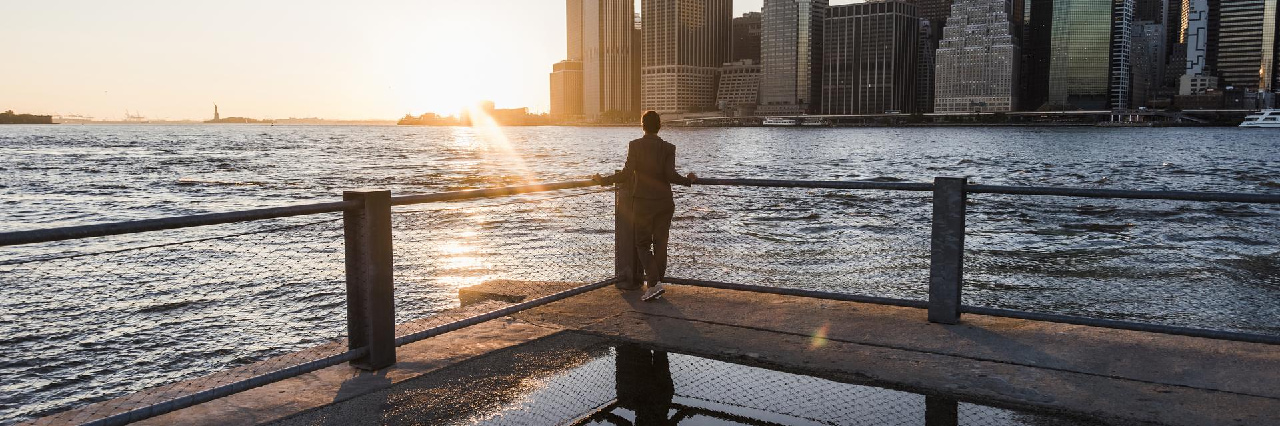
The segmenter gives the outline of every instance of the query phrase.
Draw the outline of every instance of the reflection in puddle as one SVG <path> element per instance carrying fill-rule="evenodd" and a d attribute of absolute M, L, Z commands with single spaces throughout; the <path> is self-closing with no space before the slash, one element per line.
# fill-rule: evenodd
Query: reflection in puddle
<path fill-rule="evenodd" d="M 508 425 L 925 425 L 1072 425 L 1089 423 L 1078 419 L 999 408 L 940 397 L 868 386 L 857 385 L 686 355 L 656 351 L 629 344 L 613 345 L 600 356 L 563 371 L 538 379 L 528 379 L 521 387 L 530 390 L 514 400 L 455 424 Z"/>

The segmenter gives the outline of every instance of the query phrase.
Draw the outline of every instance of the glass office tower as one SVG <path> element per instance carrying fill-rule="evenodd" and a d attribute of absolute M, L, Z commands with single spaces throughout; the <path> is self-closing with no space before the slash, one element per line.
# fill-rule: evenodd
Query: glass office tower
<path fill-rule="evenodd" d="M 761 30 L 761 64 L 760 103 L 757 113 L 791 115 L 816 112 L 817 108 L 816 98 L 820 90 L 820 84 L 822 25 L 828 4 L 827 0 L 764 0 Z"/>
<path fill-rule="evenodd" d="M 1110 62 L 1112 27 L 1112 0 L 1058 0 L 1053 3 L 1051 45 L 1048 95 L 1044 109 L 1054 110 L 1067 109 L 1101 110 L 1107 108 L 1111 68 Z"/>

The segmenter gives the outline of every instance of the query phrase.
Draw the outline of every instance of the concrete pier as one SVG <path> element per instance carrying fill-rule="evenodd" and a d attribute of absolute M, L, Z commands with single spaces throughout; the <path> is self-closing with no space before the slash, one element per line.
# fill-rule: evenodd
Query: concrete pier
<path fill-rule="evenodd" d="M 965 315 L 958 325 L 928 323 L 925 310 L 673 285 L 666 297 L 650 304 L 638 300 L 639 292 L 625 292 L 609 287 L 398 348 L 396 365 L 377 371 L 362 371 L 347 365 L 339 365 L 151 419 L 140 424 L 400 424 L 406 417 L 394 415 L 405 410 L 456 410 L 459 406 L 441 403 L 440 395 L 413 391 L 415 385 L 457 376 L 450 366 L 554 335 L 577 334 L 633 341 L 672 351 L 745 364 L 770 367 L 848 382 L 952 397 L 994 405 L 1082 415 L 1117 424 L 1218 425 L 1280 425 L 1280 347 L 1276 346 L 973 315 Z M 469 304 L 459 312 L 400 326 L 397 335 L 504 303 L 538 297 L 568 286 L 563 283 L 511 286 L 498 281 L 462 291 L 461 298 Z M 59 424 L 120 403 L 117 399 L 42 420 L 40 424 Z M 144 397 L 121 398 L 138 404 Z M 572 353 L 561 362 L 576 362 Z"/>

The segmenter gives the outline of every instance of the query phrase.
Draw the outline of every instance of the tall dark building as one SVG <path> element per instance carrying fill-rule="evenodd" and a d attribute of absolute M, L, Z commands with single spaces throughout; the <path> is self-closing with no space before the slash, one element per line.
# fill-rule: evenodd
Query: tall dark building
<path fill-rule="evenodd" d="M 880 114 L 888 112 L 914 113 L 916 105 L 916 63 L 919 49 L 920 19 L 914 2 L 903 0 L 880 0 L 861 3 L 829 7 L 823 30 L 823 58 L 821 108 L 822 114 Z"/>
<path fill-rule="evenodd" d="M 643 109 L 675 114 L 716 110 L 716 80 L 720 67 L 731 58 L 732 0 L 642 0 L 643 38 L 641 80 Z"/>
<path fill-rule="evenodd" d="M 761 67 L 758 114 L 780 114 L 791 115 L 817 112 L 817 98 L 822 86 L 820 81 L 822 28 L 828 4 L 827 0 L 765 0 L 763 5 Z"/>
<path fill-rule="evenodd" d="M 1031 0 L 1030 16 L 1025 33 L 1027 36 L 1023 43 L 1027 59 L 1023 65 L 1025 85 L 1020 104 L 1023 110 L 1036 110 L 1047 102 L 1050 73 L 1053 33 L 1053 0 Z"/>
<path fill-rule="evenodd" d="M 1097 110 L 1106 109 L 1109 100 L 1112 67 L 1110 62 L 1113 24 L 1113 0 L 1056 0 L 1053 4 L 1052 30 L 1047 103 L 1050 109 L 1074 109 Z"/>
<path fill-rule="evenodd" d="M 1219 0 L 1218 19 L 1218 37 L 1216 41 L 1216 56 L 1210 60 L 1223 86 L 1232 86 L 1238 89 L 1261 90 L 1271 90 L 1274 83 L 1273 73 L 1276 49 L 1276 14 L 1277 0 Z"/>
<path fill-rule="evenodd" d="M 1185 36 L 1190 0 L 1167 0 L 1164 19 L 1166 60 L 1165 61 L 1165 71 L 1163 75 L 1163 86 L 1166 88 L 1178 86 L 1185 61 Z"/>
<path fill-rule="evenodd" d="M 1132 107 L 1139 107 L 1148 106 L 1150 100 L 1156 97 L 1159 90 L 1164 83 L 1164 67 L 1167 55 L 1164 50 L 1165 34 L 1165 27 L 1162 23 L 1147 21 L 1137 21 L 1134 25 L 1131 56 L 1132 68 Z"/>
<path fill-rule="evenodd" d="M 919 49 L 917 55 L 916 90 L 916 111 L 922 113 L 935 112 L 935 71 L 939 42 L 934 39 L 933 22 L 927 19 L 920 19 L 920 38 L 918 42 Z"/>
<path fill-rule="evenodd" d="M 939 26 L 944 25 L 951 12 L 953 0 L 919 0 L 915 2 L 917 8 L 918 14 L 920 18 L 926 19 Z"/>
<path fill-rule="evenodd" d="M 744 60 L 751 60 L 755 63 L 759 63 L 761 59 L 761 22 L 762 14 L 758 12 L 749 12 L 732 20 L 732 62 L 738 62 Z"/>

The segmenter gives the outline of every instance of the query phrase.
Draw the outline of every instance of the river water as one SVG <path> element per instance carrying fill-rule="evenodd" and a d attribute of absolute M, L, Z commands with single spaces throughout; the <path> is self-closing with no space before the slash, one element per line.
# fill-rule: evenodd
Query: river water
<path fill-rule="evenodd" d="M 341 222 L 327 216 L 0 250 L 0 424 L 239 365 L 341 336 L 343 321 Z M 621 168 L 626 143 L 638 129 L 545 127 L 494 129 L 406 127 L 210 126 L 0 126 L 0 232 L 332 201 L 351 188 L 385 188 L 401 195 L 541 181 L 572 180 Z M 1277 207 L 1255 205 L 993 196 L 974 194 L 969 204 L 965 300 L 968 304 L 1280 335 L 1280 236 Z M 938 176 L 964 176 L 976 183 L 1100 188 L 1280 193 L 1280 133 L 1230 128 L 908 128 L 806 129 L 664 129 L 663 136 L 678 146 L 678 168 L 704 177 L 927 182 Z M 930 203 L 927 193 L 695 187 L 679 189 L 670 276 L 798 287 L 917 299 L 926 297 Z M 419 207 L 396 213 L 398 318 L 407 321 L 453 305 L 456 288 L 493 278 L 587 280 L 610 275 L 612 194 L 590 190 L 538 197 Z"/>

